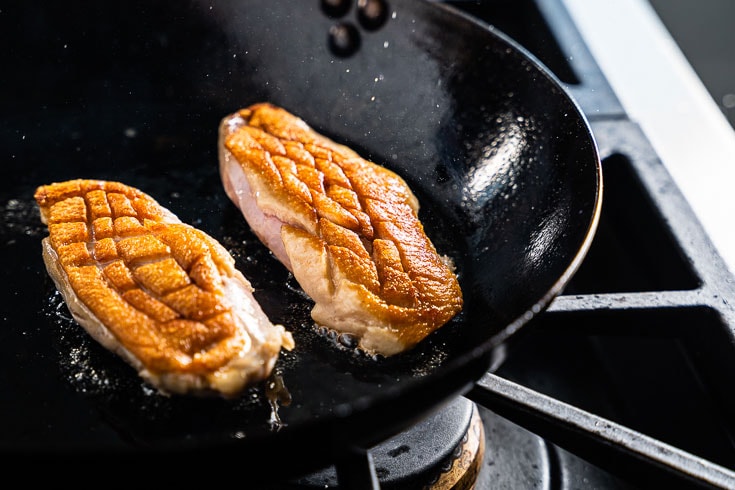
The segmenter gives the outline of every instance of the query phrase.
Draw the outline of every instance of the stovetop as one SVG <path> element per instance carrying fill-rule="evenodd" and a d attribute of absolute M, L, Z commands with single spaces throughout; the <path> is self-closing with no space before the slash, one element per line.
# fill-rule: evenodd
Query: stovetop
<path fill-rule="evenodd" d="M 513 450 L 491 449 L 480 476 L 479 488 L 578 488 L 647 488 L 653 484 L 729 487 L 735 484 L 735 400 L 730 385 L 735 376 L 735 319 L 733 278 L 691 208 L 638 124 L 628 116 L 590 53 L 561 0 L 487 2 L 459 1 L 449 3 L 509 35 L 546 65 L 562 82 L 589 120 L 601 154 L 604 188 L 602 215 L 594 242 L 583 264 L 562 295 L 511 342 L 498 365 L 467 396 L 484 406 L 489 441 L 499 418 L 518 427 L 533 447 L 543 446 L 547 463 L 540 468 L 532 460 L 525 475 L 513 480 L 503 468 Z"/>
<path fill-rule="evenodd" d="M 562 294 L 496 351 L 496 364 L 463 398 L 476 404 L 483 420 L 487 444 L 476 488 L 608 489 L 694 487 L 735 488 L 735 392 L 729 387 L 735 376 L 735 280 L 642 128 L 626 111 L 589 50 L 561 0 L 456 0 L 447 2 L 513 38 L 554 73 L 588 118 L 601 154 L 604 186 L 602 212 L 595 238 L 585 260 Z"/>

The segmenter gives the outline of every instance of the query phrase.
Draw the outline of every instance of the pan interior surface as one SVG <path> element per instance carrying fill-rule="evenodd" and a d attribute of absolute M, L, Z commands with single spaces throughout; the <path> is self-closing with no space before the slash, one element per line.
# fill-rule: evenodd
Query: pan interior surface
<path fill-rule="evenodd" d="M 546 69 L 506 37 L 443 6 L 429 2 L 391 0 L 390 14 L 379 29 L 363 29 L 350 11 L 343 18 L 357 26 L 360 47 L 349 56 L 338 56 L 329 48 L 329 29 L 338 21 L 322 12 L 319 1 L 273 1 L 265 2 L 149 2 L 78 5 L 26 2 L 7 9 L 17 23 L 3 30 L 6 43 L 22 47 L 2 54 L 3 65 L 23 68 L 8 71 L 3 98 L 6 159 L 6 177 L 1 188 L 4 218 L 0 233 L 7 246 L 2 270 L 4 298 L 27 297 L 27 304 L 2 307 L 6 325 L 0 363 L 2 393 L 9 398 L 1 447 L 68 448 L 244 447 L 276 441 L 297 446 L 317 429 L 358 419 L 365 433 L 383 424 L 398 424 L 461 391 L 487 367 L 489 351 L 527 318 L 527 312 L 542 310 L 562 288 L 592 241 L 602 196 L 599 157 L 588 126 L 575 104 Z M 309 314 L 312 305 L 292 277 L 256 238 L 222 189 L 217 162 L 217 126 L 223 116 L 261 100 L 283 106 L 322 133 L 402 175 L 418 197 L 425 229 L 439 252 L 453 258 L 464 294 L 465 310 L 412 351 L 387 359 L 369 359 L 317 333 Z M 40 241 L 46 234 L 31 199 L 37 185 L 75 178 L 114 179 L 142 189 L 187 222 L 208 232 L 230 250 L 269 317 L 293 331 L 298 348 L 283 354 L 276 367 L 277 391 L 255 385 L 236 401 L 163 397 L 148 389 L 131 369 L 91 340 L 70 317 L 43 266 Z"/>

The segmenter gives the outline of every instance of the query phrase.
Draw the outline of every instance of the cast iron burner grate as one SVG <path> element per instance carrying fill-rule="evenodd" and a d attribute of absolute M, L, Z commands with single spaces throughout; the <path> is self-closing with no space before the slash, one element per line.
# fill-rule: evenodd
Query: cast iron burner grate
<path fill-rule="evenodd" d="M 729 386 L 733 376 L 733 309 L 727 299 L 733 294 L 732 279 L 661 164 L 634 123 L 623 121 L 592 121 L 603 158 L 605 199 L 598 233 L 586 260 L 565 291 L 544 313 L 530 323 L 526 332 L 509 346 L 503 362 L 480 381 L 468 397 L 641 488 L 661 484 L 732 488 L 735 483 L 735 449 L 733 445 L 733 397 Z"/>

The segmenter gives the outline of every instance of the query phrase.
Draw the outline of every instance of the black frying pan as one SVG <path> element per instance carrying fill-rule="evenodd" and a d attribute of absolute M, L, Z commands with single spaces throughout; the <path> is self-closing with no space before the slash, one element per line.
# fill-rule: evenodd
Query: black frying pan
<path fill-rule="evenodd" d="M 316 468 L 334 457 L 333 450 L 377 442 L 466 391 L 488 369 L 493 349 L 549 304 L 577 269 L 593 238 L 601 205 L 601 171 L 596 147 L 585 118 L 557 81 L 534 58 L 503 35 L 437 3 L 390 0 L 390 15 L 381 26 L 360 25 L 355 7 L 338 19 L 327 16 L 318 0 L 226 2 L 23 2 L 3 9 L 0 31 L 4 72 L 3 110 L 2 253 L 0 357 L 0 447 L 7 457 L 34 453 L 33 459 L 113 461 L 124 455 L 157 462 L 161 451 L 211 462 L 222 456 L 236 456 L 251 476 L 277 466 L 279 478 Z M 314 332 L 309 314 L 311 304 L 290 275 L 257 240 L 223 190 L 217 166 L 217 125 L 222 116 L 257 101 L 270 101 L 297 114 L 317 130 L 401 174 L 418 196 L 425 229 L 440 252 L 454 257 L 466 302 L 462 313 L 412 351 L 389 359 L 370 360 Z M 130 367 L 95 343 L 72 321 L 43 266 L 40 241 L 46 234 L 31 197 L 37 185 L 74 178 L 116 179 L 147 192 L 183 220 L 215 236 L 232 252 L 270 318 L 292 329 L 298 348 L 282 356 L 276 368 L 290 397 L 277 399 L 260 384 L 235 401 L 158 396 L 145 386 Z M 353 23 L 360 41 L 353 52 L 336 55 L 328 43 L 330 27 L 341 21 Z"/>

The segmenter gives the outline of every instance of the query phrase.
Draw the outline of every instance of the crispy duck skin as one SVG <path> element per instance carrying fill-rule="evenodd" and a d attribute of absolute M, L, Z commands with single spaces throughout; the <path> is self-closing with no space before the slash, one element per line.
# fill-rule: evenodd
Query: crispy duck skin
<path fill-rule="evenodd" d="M 463 297 L 451 259 L 438 254 L 418 217 L 419 203 L 404 180 L 392 171 L 360 157 L 356 152 L 314 131 L 301 119 L 282 108 L 266 103 L 258 103 L 222 118 L 219 131 L 220 174 L 227 195 L 241 211 L 254 232 L 292 273 L 302 288 L 315 302 L 311 315 L 316 323 L 338 331 L 353 334 L 359 339 L 358 347 L 371 354 L 393 355 L 410 349 L 456 315 L 462 309 Z"/>
<path fill-rule="evenodd" d="M 226 398 L 235 397 L 246 387 L 269 376 L 281 349 L 293 349 L 293 339 L 282 326 L 272 324 L 254 298 L 251 283 L 235 268 L 234 259 L 221 244 L 207 234 L 184 223 L 142 191 L 118 182 L 80 179 L 39 186 L 34 194 L 42 218 L 50 233 L 42 242 L 43 256 L 46 267 L 76 321 L 97 341 L 132 365 L 141 377 L 164 394 L 220 395 Z"/>

